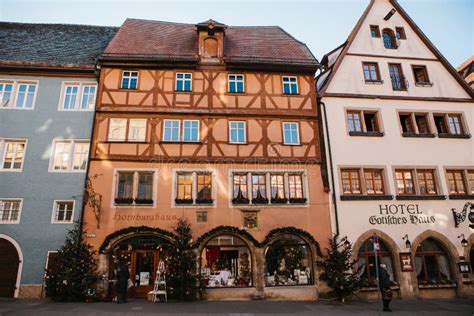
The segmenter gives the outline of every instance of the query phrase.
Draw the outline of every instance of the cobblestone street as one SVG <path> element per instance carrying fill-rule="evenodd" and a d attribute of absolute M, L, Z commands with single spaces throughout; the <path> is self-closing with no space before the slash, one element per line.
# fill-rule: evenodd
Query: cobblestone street
<path fill-rule="evenodd" d="M 126 304 L 106 303 L 55 303 L 37 300 L 0 300 L 0 316 L 14 315 L 113 315 L 219 315 L 240 316 L 263 315 L 374 315 L 382 314 L 399 315 L 438 315 L 442 316 L 453 315 L 459 316 L 464 315 L 474 316 L 474 300 L 464 300 L 460 299 L 452 300 L 443 299 L 433 300 L 423 300 L 395 300 L 391 306 L 393 313 L 379 312 L 380 303 L 373 301 L 356 301 L 343 304 L 330 301 L 306 302 L 284 301 L 204 301 L 189 303 L 182 303 L 172 302 L 161 304 L 155 304 L 141 300 L 134 300 Z"/>

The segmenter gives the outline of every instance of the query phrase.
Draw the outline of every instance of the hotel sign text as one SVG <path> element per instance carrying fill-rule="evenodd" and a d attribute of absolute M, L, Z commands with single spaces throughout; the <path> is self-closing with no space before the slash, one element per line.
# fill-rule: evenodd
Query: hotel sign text
<path fill-rule="evenodd" d="M 435 223 L 435 216 L 429 215 L 424 215 L 420 209 L 418 204 L 387 204 L 383 205 L 379 205 L 379 213 L 375 215 L 369 217 L 369 223 L 373 225 L 396 225 L 411 224 L 415 225 L 424 224 L 430 224 Z"/>

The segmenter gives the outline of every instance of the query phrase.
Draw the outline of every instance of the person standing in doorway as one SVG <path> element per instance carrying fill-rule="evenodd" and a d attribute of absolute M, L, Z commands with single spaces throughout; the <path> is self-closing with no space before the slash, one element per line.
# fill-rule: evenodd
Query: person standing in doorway
<path fill-rule="evenodd" d="M 130 276 L 129 270 L 127 265 L 123 264 L 117 274 L 117 292 L 118 294 L 117 299 L 117 303 L 126 303 L 127 301 L 127 295 L 128 283 Z"/>
<path fill-rule="evenodd" d="M 383 311 L 391 312 L 389 305 L 393 297 L 393 294 L 391 289 L 390 286 L 391 285 L 390 276 L 386 268 L 386 264 L 380 264 L 379 275 L 379 287 L 381 292 L 383 303 Z"/>

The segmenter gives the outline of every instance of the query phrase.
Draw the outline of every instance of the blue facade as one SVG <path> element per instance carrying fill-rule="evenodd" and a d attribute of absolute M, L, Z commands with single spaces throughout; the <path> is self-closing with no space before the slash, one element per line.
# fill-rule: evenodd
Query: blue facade
<path fill-rule="evenodd" d="M 41 288 L 48 251 L 55 251 L 62 245 L 68 230 L 72 228 L 74 224 L 52 224 L 53 205 L 55 200 L 75 200 L 73 219 L 79 221 L 82 208 L 82 198 L 86 171 L 64 172 L 50 172 L 49 168 L 54 139 L 78 139 L 90 141 L 94 111 L 58 111 L 60 100 L 61 90 L 63 82 L 89 82 L 96 84 L 96 78 L 75 78 L 44 76 L 6 76 L 0 74 L 0 80 L 32 80 L 38 82 L 36 98 L 33 110 L 19 110 L 11 108 L 0 109 L 0 141 L 7 139 L 26 139 L 27 143 L 21 172 L 0 171 L 0 198 L 23 198 L 23 203 L 19 223 L 15 224 L 0 223 L 0 235 L 7 235 L 17 242 L 23 255 L 23 264 L 20 282 L 21 286 L 19 296 L 37 296 Z M 23 289 L 35 284 L 34 294 L 28 294 L 22 295 Z M 3 157 L 5 146 L 0 144 L 0 157 Z"/>

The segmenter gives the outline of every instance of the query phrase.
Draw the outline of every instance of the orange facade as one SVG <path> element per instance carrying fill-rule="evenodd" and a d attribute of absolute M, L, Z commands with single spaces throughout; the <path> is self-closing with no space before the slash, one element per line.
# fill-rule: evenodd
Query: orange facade
<path fill-rule="evenodd" d="M 190 221 L 195 239 L 201 241 L 196 250 L 200 256 L 200 271 L 207 274 L 208 298 L 232 296 L 249 298 L 258 295 L 290 298 L 299 295 L 297 288 L 288 296 L 279 292 L 278 285 L 309 285 L 308 298 L 317 295 L 316 260 L 331 234 L 328 197 L 323 188 L 320 166 L 319 125 L 312 72 L 285 72 L 256 67 L 252 69 L 229 69 L 222 60 L 222 33 L 199 32 L 201 61 L 194 65 L 151 66 L 134 63 L 103 61 L 101 66 L 98 99 L 88 175 L 95 193 L 101 196 L 100 208 L 85 207 L 84 219 L 88 242 L 101 252 L 101 269 L 113 277 L 113 262 L 123 248 L 120 244 L 135 236 L 158 236 L 157 228 L 171 233 L 178 217 L 186 217 Z M 152 255 L 151 269 L 156 269 L 157 263 L 164 255 L 137 249 L 124 255 L 136 273 L 138 296 L 149 290 L 142 278 L 155 278 L 155 271 L 144 272 L 143 261 Z M 293 240 L 286 231 L 301 232 L 293 241 L 302 246 L 298 262 L 292 265 L 281 258 L 267 259 L 272 252 L 270 244 L 281 237 Z M 124 88 L 124 79 L 133 72 L 136 87 Z M 237 74 L 242 85 L 238 93 L 229 87 Z M 297 90 L 289 94 L 283 84 L 290 77 Z M 183 89 L 182 74 L 186 74 L 187 86 Z M 127 228 L 146 226 L 131 233 Z M 128 250 L 139 246 L 129 241 Z M 216 233 L 199 239 L 213 229 Z M 235 293 L 229 288 L 244 287 Z"/>

